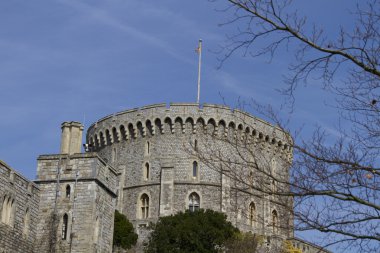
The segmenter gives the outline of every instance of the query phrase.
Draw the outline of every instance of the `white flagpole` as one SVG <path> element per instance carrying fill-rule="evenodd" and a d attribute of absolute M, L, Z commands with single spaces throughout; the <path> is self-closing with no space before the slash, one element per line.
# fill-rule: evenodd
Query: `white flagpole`
<path fill-rule="evenodd" d="M 201 62 L 202 46 L 202 39 L 199 39 L 199 42 L 197 50 L 199 58 L 198 61 L 198 83 L 197 100 L 198 105 L 200 101 L 200 84 L 201 68 Z"/>

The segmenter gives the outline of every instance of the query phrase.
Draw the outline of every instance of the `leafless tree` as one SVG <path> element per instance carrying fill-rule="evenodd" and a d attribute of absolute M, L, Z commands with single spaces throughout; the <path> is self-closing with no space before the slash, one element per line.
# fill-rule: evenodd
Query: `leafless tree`
<path fill-rule="evenodd" d="M 289 66 L 289 74 L 285 81 L 283 92 L 291 98 L 301 82 L 307 83 L 311 77 L 319 77 L 325 87 L 335 96 L 338 110 L 337 120 L 346 127 L 339 128 L 340 137 L 332 139 L 323 128 L 317 128 L 310 138 L 293 135 L 292 146 L 295 156 L 290 168 L 290 182 L 265 171 L 268 166 L 247 159 L 244 165 L 258 171 L 275 182 L 288 186 L 274 189 L 270 187 L 256 187 L 257 192 L 273 195 L 294 197 L 295 228 L 299 230 L 317 230 L 326 235 L 324 242 L 326 246 L 335 244 L 344 253 L 349 247 L 352 252 L 380 252 L 380 171 L 379 167 L 380 121 L 379 107 L 380 63 L 380 0 L 359 1 L 355 9 L 350 14 L 357 24 L 351 29 L 340 28 L 339 36 L 332 38 L 321 28 L 314 24 L 309 24 L 307 18 L 299 14 L 291 0 L 227 0 L 230 7 L 226 10 L 233 18 L 225 24 L 238 26 L 237 33 L 229 36 L 227 44 L 223 47 L 221 62 L 227 60 L 229 56 L 240 50 L 253 57 L 269 56 L 274 59 L 279 50 L 294 50 L 294 63 Z M 223 157 L 223 152 L 215 151 L 212 157 L 205 152 L 201 154 L 205 162 L 210 161 L 215 164 L 217 160 L 231 167 L 231 161 Z M 257 110 L 269 117 L 286 132 L 291 132 L 272 110 L 257 106 Z M 235 141 L 228 141 L 242 157 L 249 157 L 250 145 Z M 254 187 L 249 181 L 246 175 L 237 173 L 233 176 L 228 169 L 228 174 L 247 186 Z M 343 77 L 343 82 L 336 82 L 334 78 L 338 74 Z"/>

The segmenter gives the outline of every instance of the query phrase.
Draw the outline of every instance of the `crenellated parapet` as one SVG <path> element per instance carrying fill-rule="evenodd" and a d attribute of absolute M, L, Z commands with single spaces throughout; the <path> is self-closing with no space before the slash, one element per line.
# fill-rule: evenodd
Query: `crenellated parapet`
<path fill-rule="evenodd" d="M 104 117 L 89 127 L 87 134 L 87 143 L 91 144 L 97 151 L 105 147 L 119 142 L 128 141 L 149 136 L 169 134 L 196 134 L 200 131 L 204 131 L 216 136 L 225 137 L 231 133 L 234 137 L 249 138 L 255 141 L 266 144 L 271 148 L 290 154 L 292 153 L 291 146 L 292 139 L 289 134 L 285 133 L 282 129 L 272 125 L 265 121 L 240 110 L 234 109 L 221 105 L 205 104 L 201 107 L 195 103 L 171 103 L 169 107 L 164 103 L 127 110 Z"/>

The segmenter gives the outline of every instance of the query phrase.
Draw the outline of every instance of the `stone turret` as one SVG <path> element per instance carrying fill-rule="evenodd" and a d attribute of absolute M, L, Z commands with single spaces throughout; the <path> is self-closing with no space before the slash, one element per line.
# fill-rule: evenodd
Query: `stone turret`
<path fill-rule="evenodd" d="M 61 149 L 60 153 L 63 154 L 69 154 L 69 155 L 77 153 L 81 153 L 82 136 L 83 128 L 84 128 L 82 124 L 81 123 L 72 121 L 73 122 L 63 122 L 61 126 L 62 131 L 61 138 Z"/>

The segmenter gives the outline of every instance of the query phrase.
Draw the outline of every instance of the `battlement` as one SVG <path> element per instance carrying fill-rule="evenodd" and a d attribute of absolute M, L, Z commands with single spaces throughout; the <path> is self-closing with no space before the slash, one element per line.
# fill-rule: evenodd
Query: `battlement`
<path fill-rule="evenodd" d="M 26 191 L 30 194 L 38 193 L 39 189 L 37 185 L 33 182 L 29 180 L 21 174 L 12 168 L 7 164 L 4 161 L 0 160 L 0 175 L 2 175 L 8 180 L 6 180 L 9 184 L 16 185 L 20 188 L 21 188 L 25 191 Z"/>
<path fill-rule="evenodd" d="M 87 143 L 91 144 L 97 150 L 117 142 L 139 138 L 143 138 L 148 135 L 153 136 L 156 134 L 173 134 L 177 132 L 185 134 L 195 134 L 202 129 L 206 130 L 211 129 L 217 135 L 227 136 L 228 131 L 234 131 L 236 136 L 240 136 L 245 135 L 254 139 L 254 140 L 261 141 L 287 153 L 291 153 L 292 140 L 289 134 L 278 127 L 238 109 L 232 109 L 224 105 L 208 104 L 201 106 L 196 103 L 170 103 L 169 107 L 165 103 L 161 103 L 123 111 L 107 116 L 92 124 L 87 131 Z"/>
<path fill-rule="evenodd" d="M 95 153 L 80 153 L 72 155 L 63 154 L 41 155 L 38 157 L 37 178 L 36 183 L 39 184 L 51 183 L 56 181 L 59 173 L 60 182 L 68 182 L 77 180 L 82 181 L 96 181 L 108 190 L 111 194 L 116 196 L 117 174 L 116 170 L 109 165 Z"/>

